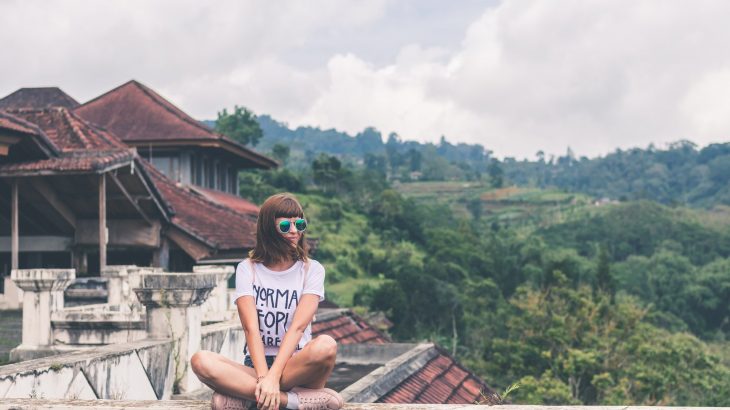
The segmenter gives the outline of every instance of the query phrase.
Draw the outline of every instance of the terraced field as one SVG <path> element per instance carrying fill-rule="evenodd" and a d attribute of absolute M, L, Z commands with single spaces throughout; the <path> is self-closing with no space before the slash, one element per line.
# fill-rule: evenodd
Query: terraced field
<path fill-rule="evenodd" d="M 446 181 L 444 182 L 421 182 L 401 184 L 395 187 L 402 195 L 420 201 L 449 205 L 454 212 L 465 217 L 473 217 L 477 212 L 485 222 L 523 226 L 541 226 L 562 222 L 576 214 L 579 210 L 594 205 L 592 197 L 581 194 L 563 192 L 555 189 L 542 189 L 511 186 L 492 190 L 483 183 L 456 181 Z"/>

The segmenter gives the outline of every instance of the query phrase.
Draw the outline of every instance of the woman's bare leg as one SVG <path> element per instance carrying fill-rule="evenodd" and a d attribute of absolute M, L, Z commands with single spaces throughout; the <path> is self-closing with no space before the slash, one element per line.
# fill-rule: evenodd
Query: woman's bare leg
<path fill-rule="evenodd" d="M 220 354 L 208 351 L 200 351 L 195 353 L 191 359 L 191 365 L 194 372 L 201 381 L 215 391 L 223 394 L 248 400 L 255 401 L 255 391 L 256 385 L 255 374 L 255 370 L 251 368 L 238 363 Z M 287 402 L 286 393 L 280 393 L 280 402 L 284 407 Z"/>
<path fill-rule="evenodd" d="M 298 353 L 287 362 L 280 381 L 280 404 L 282 408 L 288 403 L 286 392 L 295 387 L 302 387 L 315 389 L 324 387 L 326 382 L 334 367 L 337 349 L 336 341 L 331 336 L 321 335 L 311 341 Z M 254 401 L 256 384 L 254 369 L 243 365 L 214 352 L 206 351 L 198 351 L 191 359 L 191 365 L 194 372 L 202 382 L 217 392 L 232 396 Z"/>
<path fill-rule="evenodd" d="M 280 384 L 281 391 L 290 391 L 293 387 L 318 388 L 323 388 L 333 369 L 335 364 L 337 349 L 337 343 L 332 337 L 325 335 L 321 335 L 308 342 L 301 351 L 289 359 L 282 373 Z"/>

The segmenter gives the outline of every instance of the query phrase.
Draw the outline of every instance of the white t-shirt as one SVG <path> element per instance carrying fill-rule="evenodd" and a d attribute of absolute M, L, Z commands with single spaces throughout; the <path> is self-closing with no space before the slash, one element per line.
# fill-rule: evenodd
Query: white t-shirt
<path fill-rule="evenodd" d="M 260 333 L 264 345 L 265 355 L 275 356 L 286 332 L 291 326 L 295 310 L 302 294 L 313 294 L 318 295 L 320 301 L 324 300 L 324 285 L 325 271 L 323 266 L 317 261 L 310 259 L 309 270 L 305 275 L 303 261 L 298 261 L 289 269 L 279 272 L 270 270 L 260 263 L 254 263 L 255 275 L 252 275 L 250 262 L 246 259 L 238 264 L 236 270 L 236 289 L 234 297 L 234 303 L 239 297 L 248 295 L 254 297 L 257 311 Z M 307 327 L 296 349 L 301 350 L 311 339 L 311 322 Z"/>

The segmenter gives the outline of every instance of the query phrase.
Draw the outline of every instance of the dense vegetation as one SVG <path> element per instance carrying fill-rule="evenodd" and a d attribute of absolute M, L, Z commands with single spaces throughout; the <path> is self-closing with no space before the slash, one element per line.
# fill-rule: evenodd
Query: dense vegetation
<path fill-rule="evenodd" d="M 696 202 L 669 195 L 667 200 L 633 190 L 645 175 L 617 163 L 610 166 L 612 179 L 588 188 L 566 186 L 595 195 L 622 198 L 625 202 L 594 205 L 591 196 L 536 188 L 569 180 L 572 167 L 612 163 L 620 152 L 596 160 L 519 162 L 493 160 L 484 149 L 468 161 L 450 160 L 445 153 L 463 152 L 455 145 L 438 153 L 439 146 L 429 144 L 409 147 L 394 136 L 383 143 L 384 151 L 365 152 L 360 156 L 347 151 L 338 156 L 314 151 L 317 145 L 302 151 L 297 139 L 272 143 L 265 127 L 261 144 L 287 166 L 274 171 L 242 173 L 241 194 L 258 201 L 281 190 L 294 191 L 303 202 L 311 223 L 310 234 L 318 238 L 317 258 L 328 268 L 328 298 L 360 310 L 383 311 L 394 324 L 391 333 L 398 340 L 431 339 L 445 346 L 496 389 L 517 382 L 522 386 L 510 396 L 514 402 L 553 404 L 621 404 L 730 406 L 730 303 L 730 217 L 719 210 L 707 211 L 678 207 L 677 203 L 711 204 L 722 203 L 722 188 Z M 695 162 L 669 163 L 674 167 L 702 167 L 701 152 L 684 142 L 665 151 L 647 150 L 639 158 L 665 158 L 664 153 L 684 152 Z M 676 192 L 699 192 L 683 179 L 666 181 Z M 439 172 L 415 171 L 417 162 L 438 164 Z M 418 178 L 445 182 L 406 182 L 419 172 Z M 517 182 L 527 188 L 500 188 Z M 319 145 L 321 151 L 333 152 L 327 145 Z M 620 191 L 619 184 L 634 180 Z M 421 156 L 407 154 L 411 148 Z"/>

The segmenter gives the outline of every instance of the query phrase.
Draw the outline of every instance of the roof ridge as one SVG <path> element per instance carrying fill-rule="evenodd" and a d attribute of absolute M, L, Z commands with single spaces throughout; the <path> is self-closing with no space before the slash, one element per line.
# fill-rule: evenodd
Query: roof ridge
<path fill-rule="evenodd" d="M 109 144 L 117 146 L 124 149 L 131 149 L 128 145 L 123 143 L 120 139 L 109 130 L 91 123 L 92 122 L 87 121 L 72 111 L 67 109 L 64 109 L 67 115 L 74 121 L 84 125 L 85 128 L 96 136 L 102 139 Z"/>
<path fill-rule="evenodd" d="M 179 119 L 219 138 L 223 135 L 215 132 L 194 119 L 187 114 L 181 109 L 168 100 L 163 97 L 153 90 L 145 85 L 135 80 L 131 80 L 130 83 L 136 86 L 146 94 L 151 99 L 156 103 Z"/>
<path fill-rule="evenodd" d="M 68 111 L 61 108 L 53 110 L 60 113 L 64 122 L 70 127 L 74 135 L 78 137 L 82 142 L 82 144 L 88 148 L 91 144 L 88 137 L 84 134 L 80 128 L 77 123 L 73 122 L 71 119 Z"/>
<path fill-rule="evenodd" d="M 30 128 L 39 133 L 43 132 L 38 125 L 13 115 L 12 110 L 0 109 L 0 116 L 16 124 L 21 126 Z"/>
<path fill-rule="evenodd" d="M 24 110 L 4 110 L 0 109 L 0 116 L 13 123 L 22 127 L 31 129 L 48 147 L 53 155 L 58 156 L 62 151 L 60 147 L 56 145 L 54 141 L 47 135 L 41 127 L 34 123 L 23 118 L 16 116 L 15 112 L 22 111 Z"/>

